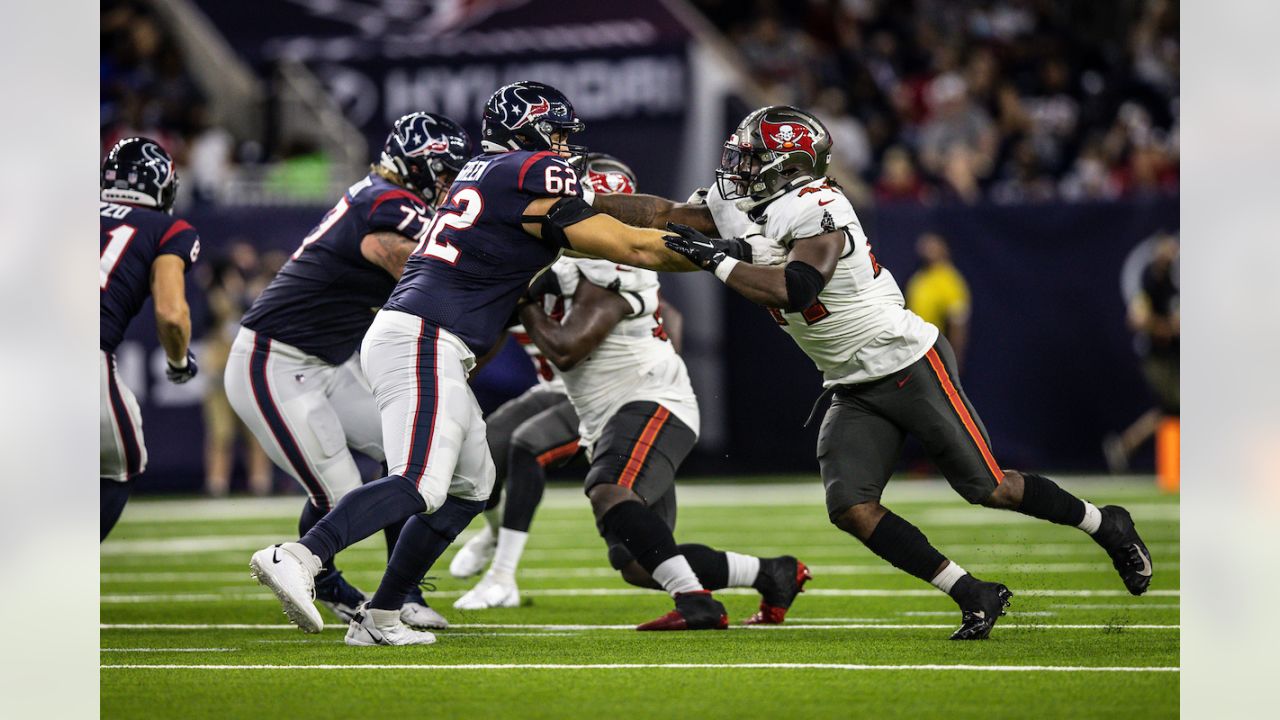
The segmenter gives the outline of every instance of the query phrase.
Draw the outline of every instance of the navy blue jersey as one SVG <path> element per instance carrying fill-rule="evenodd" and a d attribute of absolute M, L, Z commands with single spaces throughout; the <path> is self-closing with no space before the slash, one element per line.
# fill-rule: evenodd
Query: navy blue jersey
<path fill-rule="evenodd" d="M 152 264 L 159 255 L 171 254 L 183 258 L 184 270 L 189 270 L 199 254 L 199 240 L 195 229 L 186 221 L 152 209 L 120 203 L 100 201 L 100 349 L 110 353 L 118 346 L 130 321 L 141 309 L 150 294 Z"/>
<path fill-rule="evenodd" d="M 422 237 L 432 215 L 420 197 L 372 172 L 367 177 L 353 185 L 310 233 L 241 320 L 243 326 L 337 365 L 354 355 L 377 310 L 383 305 L 397 282 L 385 269 L 367 260 L 360 251 L 363 238 L 371 232 L 391 231 L 409 238 Z"/>
<path fill-rule="evenodd" d="M 540 197 L 573 196 L 580 194 L 577 174 L 565 160 L 550 152 L 515 151 L 477 156 L 462 169 L 426 235 L 406 264 L 406 269 L 385 307 L 419 316 L 461 338 L 478 357 L 484 354 L 496 341 L 513 312 L 518 299 L 539 271 L 557 259 L 560 247 L 525 233 L 520 218 L 530 202 Z"/>

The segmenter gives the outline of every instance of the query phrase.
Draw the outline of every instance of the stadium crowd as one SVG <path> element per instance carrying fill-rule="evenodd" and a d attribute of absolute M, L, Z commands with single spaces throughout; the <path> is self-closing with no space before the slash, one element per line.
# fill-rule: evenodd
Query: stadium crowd
<path fill-rule="evenodd" d="M 1168 0 L 1120 0 L 1110 3 L 1074 3 L 1051 0 L 823 0 L 693 0 L 709 19 L 740 49 L 750 75 L 781 101 L 814 109 L 829 122 L 839 160 L 877 201 L 974 202 L 985 199 L 1000 203 L 1093 200 L 1176 192 L 1178 185 L 1178 5 Z"/>

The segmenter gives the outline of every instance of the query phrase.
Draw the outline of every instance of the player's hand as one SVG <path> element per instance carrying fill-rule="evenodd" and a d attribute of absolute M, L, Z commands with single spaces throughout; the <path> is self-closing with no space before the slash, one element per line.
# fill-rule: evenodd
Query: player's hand
<path fill-rule="evenodd" d="M 750 262 L 755 265 L 766 266 L 784 264 L 788 258 L 788 251 L 777 241 L 757 233 L 748 235 L 743 238 L 744 242 L 750 247 Z"/>
<path fill-rule="evenodd" d="M 689 226 L 675 223 L 668 223 L 666 229 L 674 234 L 664 236 L 666 247 L 682 255 L 695 265 L 707 271 L 714 271 L 725 258 L 732 258 L 746 262 L 752 262 L 752 247 L 742 238 L 718 239 L 710 238 Z"/>
<path fill-rule="evenodd" d="M 185 365 L 178 367 L 166 359 L 166 377 L 171 383 L 178 384 L 182 384 L 187 382 L 196 376 L 198 369 L 194 355 L 189 349 L 187 352 Z"/>

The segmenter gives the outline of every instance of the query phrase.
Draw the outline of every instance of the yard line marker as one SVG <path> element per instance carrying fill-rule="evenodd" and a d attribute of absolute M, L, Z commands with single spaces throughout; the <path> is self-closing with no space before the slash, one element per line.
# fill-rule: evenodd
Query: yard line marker
<path fill-rule="evenodd" d="M 235 652 L 239 648 L 167 648 L 145 647 L 136 647 L 132 648 L 100 648 L 99 652 L 174 652 L 183 653 L 206 652 Z"/>
<path fill-rule="evenodd" d="M 994 666 L 972 665 L 873 665 L 826 663 L 629 663 L 609 664 L 546 664 L 524 663 L 514 664 L 417 665 L 413 664 L 395 664 L 235 665 L 127 664 L 101 664 L 100 669 L 170 670 L 417 670 L 425 671 L 488 670 L 619 670 L 646 669 L 793 669 L 859 671 L 949 671 L 974 672 L 1128 672 L 1135 673 L 1158 672 L 1180 672 L 1180 667 L 1142 666 L 1048 666 L 1010 665 Z"/>
<path fill-rule="evenodd" d="M 540 630 L 566 632 L 587 631 L 635 631 L 635 624 L 521 624 L 499 623 L 461 623 L 449 625 L 451 629 L 520 630 Z M 761 631 L 840 629 L 953 629 L 955 624 L 921 624 L 891 623 L 875 622 L 829 624 L 793 623 L 772 626 L 762 625 L 741 627 L 745 631 Z M 999 629 L 1063 630 L 1095 630 L 1099 629 L 1138 630 L 1180 630 L 1179 624 L 1127 624 L 1115 623 L 1093 624 L 1061 624 L 1019 623 L 1007 621 L 998 625 Z M 104 624 L 99 627 L 105 630 L 192 630 L 247 629 L 287 630 L 295 629 L 294 625 L 276 624 Z M 347 628 L 347 624 L 329 624 L 328 628 Z M 529 633 L 536 636 L 543 633 Z"/>

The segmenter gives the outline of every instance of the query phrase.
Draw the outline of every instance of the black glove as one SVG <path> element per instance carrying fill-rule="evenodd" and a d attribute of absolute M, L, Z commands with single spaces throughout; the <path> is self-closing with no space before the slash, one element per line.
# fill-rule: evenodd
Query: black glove
<path fill-rule="evenodd" d="M 677 234 L 664 236 L 665 243 L 668 248 L 688 258 L 693 264 L 707 271 L 713 271 L 725 258 L 732 258 L 745 262 L 751 262 L 751 249 L 749 244 L 741 238 L 719 239 L 710 238 L 687 225 L 668 223 L 667 230 Z"/>
<path fill-rule="evenodd" d="M 166 377 L 171 383 L 178 384 L 182 384 L 187 382 L 197 375 L 198 369 L 195 358 L 192 352 L 188 349 L 187 356 L 187 362 L 185 366 L 180 368 L 175 366 L 166 359 Z"/>

